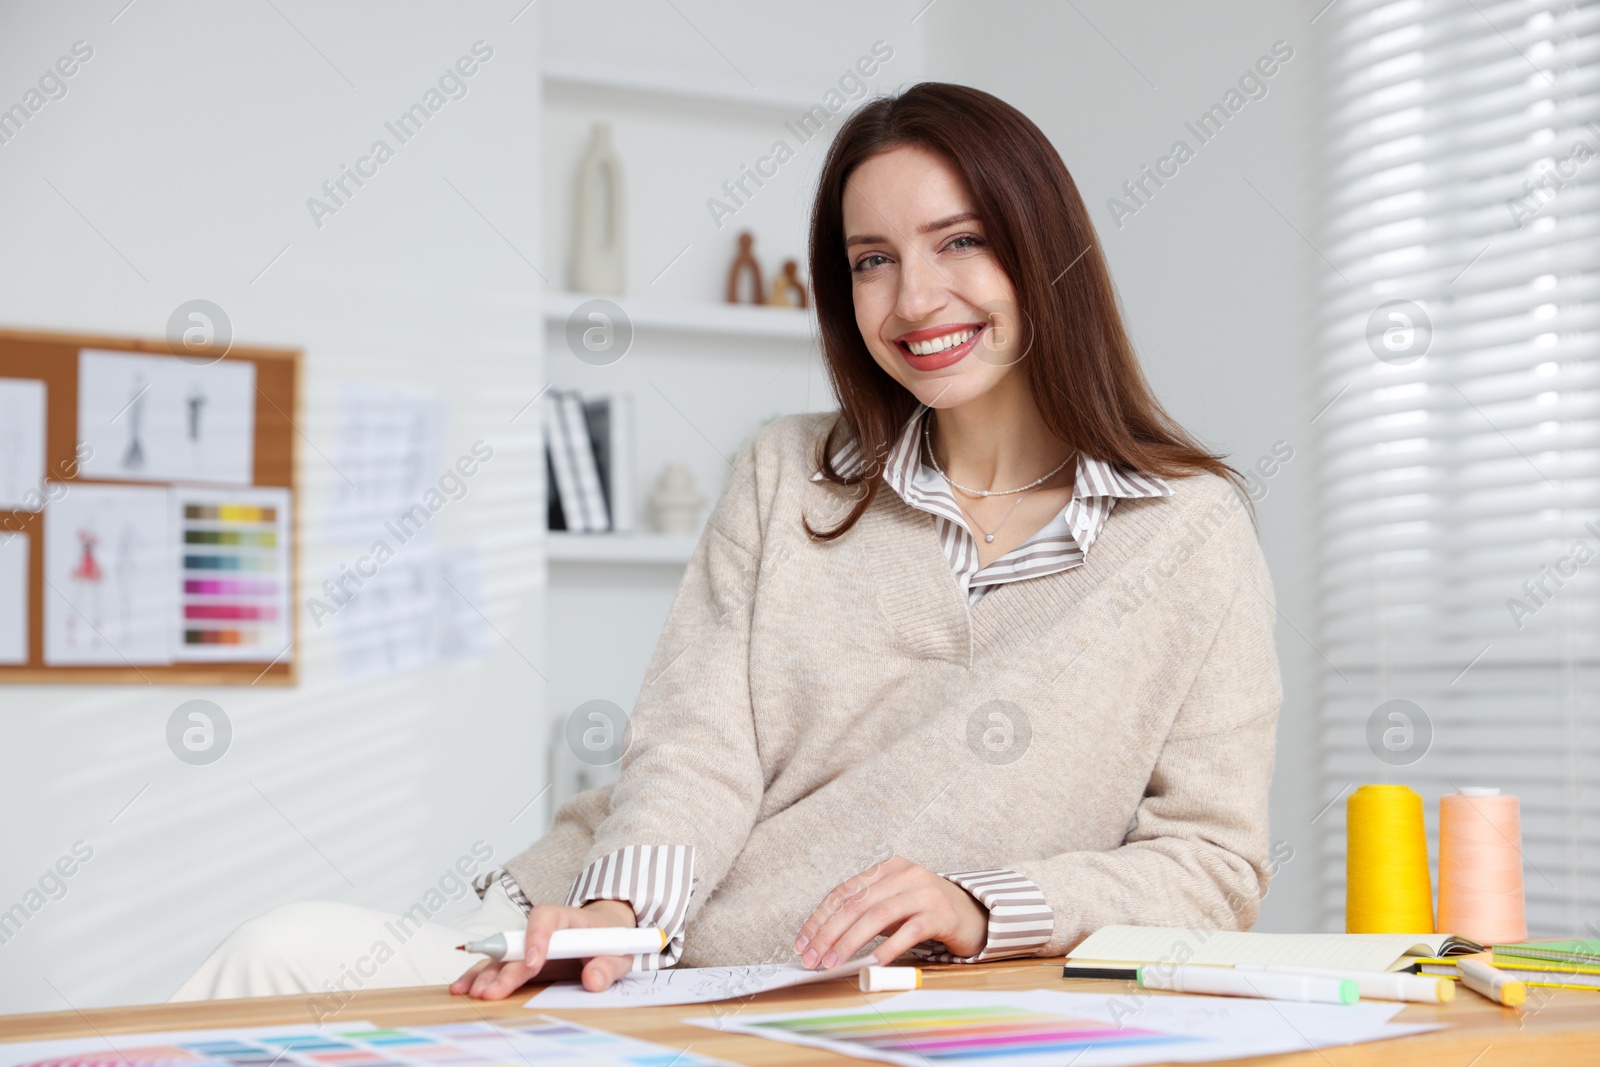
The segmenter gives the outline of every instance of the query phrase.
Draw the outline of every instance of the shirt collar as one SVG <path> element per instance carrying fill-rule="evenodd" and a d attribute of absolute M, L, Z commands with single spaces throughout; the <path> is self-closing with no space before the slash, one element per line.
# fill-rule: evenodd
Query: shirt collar
<path fill-rule="evenodd" d="M 1173 491 L 1166 481 L 1148 473 L 1118 466 L 1109 461 L 1085 455 L 1079 451 L 1073 495 L 1079 500 L 1095 497 L 1131 498 L 1170 496 Z M 884 474 L 885 481 L 904 499 L 921 462 L 920 441 L 924 414 L 931 408 L 921 404 L 904 425 L 897 439 L 886 455 Z M 845 476 L 857 474 L 863 467 L 859 445 L 853 438 L 837 448 L 832 457 L 834 469 Z M 824 473 L 819 468 L 810 478 L 814 481 L 823 481 Z"/>

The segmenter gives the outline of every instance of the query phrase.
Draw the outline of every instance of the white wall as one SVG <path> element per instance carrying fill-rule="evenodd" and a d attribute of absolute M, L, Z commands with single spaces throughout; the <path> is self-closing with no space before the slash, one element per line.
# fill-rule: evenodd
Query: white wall
<path fill-rule="evenodd" d="M 1270 479 L 1257 510 L 1263 545 L 1274 579 L 1280 616 L 1277 637 L 1285 689 L 1272 800 L 1273 837 L 1294 849 L 1269 892 L 1259 930 L 1317 929 L 1319 924 L 1316 818 L 1325 801 L 1316 795 L 1315 650 L 1313 535 L 1314 480 L 1311 322 L 1315 252 L 1296 231 L 1311 233 L 1312 100 L 1317 32 L 1305 10 L 1257 0 L 1220 4 L 1027 1 L 1006 4 L 1003 23 L 990 6 L 940 2 L 926 14 L 929 77 L 962 82 L 993 92 L 1033 118 L 1060 149 L 1099 230 L 1133 337 L 1157 392 L 1175 417 L 1241 469 L 1287 441 L 1295 456 Z M 1185 130 L 1280 39 L 1292 46 L 1295 55 L 1266 82 L 1266 96 L 1246 103 L 1208 145 Z M 1105 203 L 1182 138 L 1197 151 L 1120 229 Z"/>
<path fill-rule="evenodd" d="M 488 661 L 364 683 L 341 679 L 336 642 L 303 619 L 299 687 L 41 686 L 0 688 L 0 909 L 19 901 L 47 867 L 81 838 L 94 856 L 0 951 L 0 1013 L 161 1000 L 235 924 L 276 904 L 313 896 L 398 910 L 414 903 L 480 838 L 504 859 L 543 829 L 544 803 L 524 807 L 545 785 L 541 526 L 538 420 L 509 420 L 541 384 L 538 276 L 541 242 L 537 23 L 505 3 L 224 5 L 168 0 L 82 4 L 7 5 L 0 13 L 0 97 L 8 104 L 77 39 L 89 42 L 94 56 L 0 153 L 0 324 L 162 337 L 167 316 L 181 301 L 206 297 L 229 312 L 238 341 L 303 347 L 305 354 L 298 469 L 305 540 L 301 577 L 315 581 L 353 553 L 321 539 L 340 382 L 389 384 L 448 400 L 447 463 L 481 437 L 496 449 L 466 495 L 435 518 L 439 545 L 476 545 L 482 556 L 484 611 L 497 629 Z M 455 99 L 318 230 L 304 204 L 480 38 L 495 52 Z M 178 703 L 197 696 L 217 702 L 235 726 L 231 751 L 210 767 L 184 765 L 165 746 L 164 723 Z"/>

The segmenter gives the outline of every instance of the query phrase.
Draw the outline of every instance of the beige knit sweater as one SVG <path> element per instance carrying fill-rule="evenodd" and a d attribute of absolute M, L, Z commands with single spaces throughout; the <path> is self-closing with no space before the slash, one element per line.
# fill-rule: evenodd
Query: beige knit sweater
<path fill-rule="evenodd" d="M 1248 928 L 1267 884 L 1267 799 L 1281 691 L 1273 639 L 1274 595 L 1250 517 L 1229 484 L 1212 475 L 1172 479 L 1173 496 L 1119 502 L 1082 567 L 1001 587 L 969 609 L 940 550 L 930 517 L 885 488 L 854 530 L 832 543 L 811 543 L 800 523 L 831 527 L 848 505 L 846 488 L 809 480 L 833 413 L 779 418 L 742 449 L 686 571 L 634 710 L 619 783 L 579 794 L 558 809 L 551 831 L 506 865 L 533 903 L 562 903 L 584 864 L 628 844 L 690 844 L 696 848 L 696 879 L 681 966 L 790 961 L 797 929 L 832 887 L 894 853 L 937 872 L 1009 867 L 1035 881 L 1054 910 L 1054 936 L 1037 954 L 1060 955 L 1102 924 Z"/>

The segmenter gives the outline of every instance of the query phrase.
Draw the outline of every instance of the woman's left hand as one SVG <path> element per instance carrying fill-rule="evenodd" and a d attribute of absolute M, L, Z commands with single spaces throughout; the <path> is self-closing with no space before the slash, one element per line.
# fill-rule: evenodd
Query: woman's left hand
<path fill-rule="evenodd" d="M 888 964 L 915 945 L 926 940 L 940 941 L 953 953 L 963 956 L 979 953 L 987 941 L 988 913 L 967 891 L 927 869 L 898 856 L 892 856 L 834 888 L 802 926 L 794 946 L 806 968 L 831 967 L 852 958 L 861 947 L 882 933 L 890 935 L 872 954 L 879 964 Z"/>

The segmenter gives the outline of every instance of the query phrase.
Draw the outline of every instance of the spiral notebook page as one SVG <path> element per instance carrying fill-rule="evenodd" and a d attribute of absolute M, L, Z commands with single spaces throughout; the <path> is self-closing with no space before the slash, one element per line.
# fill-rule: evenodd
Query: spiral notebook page
<path fill-rule="evenodd" d="M 1069 965 L 1182 963 L 1205 965 L 1272 964 L 1383 972 L 1403 967 L 1407 955 L 1437 956 L 1482 949 L 1449 934 L 1282 934 L 1129 926 L 1106 926 L 1088 937 L 1069 954 Z"/>

